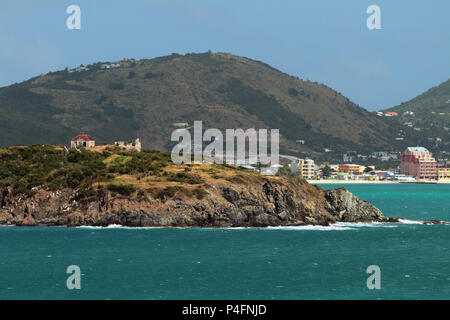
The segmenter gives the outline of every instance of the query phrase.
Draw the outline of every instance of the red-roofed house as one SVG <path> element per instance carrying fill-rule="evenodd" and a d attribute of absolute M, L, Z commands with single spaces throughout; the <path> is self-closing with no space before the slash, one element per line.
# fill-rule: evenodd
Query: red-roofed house
<path fill-rule="evenodd" d="M 91 147 L 95 147 L 95 140 L 89 136 L 85 134 L 84 134 L 74 137 L 71 141 L 71 148 L 76 148 L 83 147 L 87 148 Z"/>

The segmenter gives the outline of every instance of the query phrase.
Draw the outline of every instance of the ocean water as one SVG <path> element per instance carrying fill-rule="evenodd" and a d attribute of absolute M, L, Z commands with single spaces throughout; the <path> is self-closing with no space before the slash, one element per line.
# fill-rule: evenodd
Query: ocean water
<path fill-rule="evenodd" d="M 370 184 L 345 185 L 351 191 L 380 208 L 386 216 L 405 217 L 404 224 L 353 224 L 343 223 L 328 227 L 300 227 L 217 229 L 182 228 L 176 229 L 149 228 L 135 229 L 113 226 L 107 228 L 17 227 L 0 227 L 0 299 L 450 299 L 450 225 L 421 225 L 418 220 L 450 220 L 450 185 Z M 365 272 L 369 265 L 378 265 L 381 271 L 381 290 L 369 290 L 365 284 L 370 275 Z M 70 275 L 65 272 L 69 265 L 77 265 L 81 270 L 81 290 L 69 290 L 65 284 Z M 335 188 L 335 185 L 321 185 L 325 188 Z"/>

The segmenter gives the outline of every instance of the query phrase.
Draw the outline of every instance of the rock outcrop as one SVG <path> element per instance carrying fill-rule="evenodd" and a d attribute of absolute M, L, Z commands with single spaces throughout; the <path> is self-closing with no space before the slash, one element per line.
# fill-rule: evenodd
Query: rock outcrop
<path fill-rule="evenodd" d="M 53 192 L 40 187 L 32 197 L 26 198 L 13 195 L 10 189 L 3 190 L 0 212 L 0 224 L 26 225 L 73 226 L 89 225 L 98 226 L 106 226 L 112 224 L 137 227 L 149 226 L 176 227 L 188 226 L 195 227 L 255 227 L 305 225 L 326 225 L 338 222 L 356 222 L 387 221 L 382 212 L 366 201 L 361 200 L 343 188 L 326 191 L 317 186 L 313 186 L 304 181 L 272 177 L 257 183 L 223 183 L 219 182 L 205 186 L 206 195 L 201 199 L 177 193 L 172 197 L 160 199 L 148 194 L 136 193 L 128 197 L 121 196 L 107 191 L 100 197 L 86 201 L 75 201 L 77 193 L 74 189 L 64 189 Z"/>

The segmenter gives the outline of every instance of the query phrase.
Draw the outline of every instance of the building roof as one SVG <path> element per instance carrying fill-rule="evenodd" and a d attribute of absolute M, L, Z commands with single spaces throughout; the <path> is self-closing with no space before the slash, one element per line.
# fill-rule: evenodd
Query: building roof
<path fill-rule="evenodd" d="M 94 139 L 89 136 L 85 134 L 81 134 L 83 135 L 79 135 L 73 138 L 71 141 L 83 140 L 86 141 L 94 141 Z"/>
<path fill-rule="evenodd" d="M 408 147 L 408 150 L 412 152 L 417 151 L 417 152 L 421 152 L 428 151 L 426 148 L 422 147 Z"/>

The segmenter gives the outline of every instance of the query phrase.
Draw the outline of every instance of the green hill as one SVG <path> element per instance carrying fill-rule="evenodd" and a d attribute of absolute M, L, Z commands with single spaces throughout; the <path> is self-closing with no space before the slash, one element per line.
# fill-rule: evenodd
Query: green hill
<path fill-rule="evenodd" d="M 305 81 L 285 74 L 261 62 L 225 53 L 206 53 L 199 54 L 173 55 L 146 60 L 125 60 L 115 63 L 119 65 L 96 63 L 78 71 L 64 70 L 33 78 L 25 82 L 0 89 L 0 146 L 40 144 L 68 144 L 70 138 L 79 133 L 87 133 L 94 137 L 98 143 L 140 137 L 144 148 L 169 150 L 171 146 L 170 138 L 174 123 L 191 123 L 195 120 L 202 120 L 205 128 L 279 128 L 282 136 L 281 151 L 296 154 L 308 153 L 319 157 L 326 147 L 340 153 L 349 150 L 367 151 L 398 150 L 416 142 L 413 130 L 404 130 L 405 141 L 394 141 L 403 126 L 393 120 L 381 118 L 356 105 L 336 91 L 316 82 Z M 305 144 L 299 144 L 296 140 L 305 140 Z"/>
<path fill-rule="evenodd" d="M 443 142 L 437 142 L 438 146 L 442 149 L 446 149 L 450 151 L 450 134 L 449 130 L 450 126 L 450 79 L 445 82 L 437 86 L 430 89 L 424 93 L 409 101 L 385 111 L 394 111 L 399 113 L 398 119 L 402 124 L 411 125 L 416 128 L 420 129 L 424 138 L 430 140 L 436 141 L 436 138 L 440 138 Z"/>

